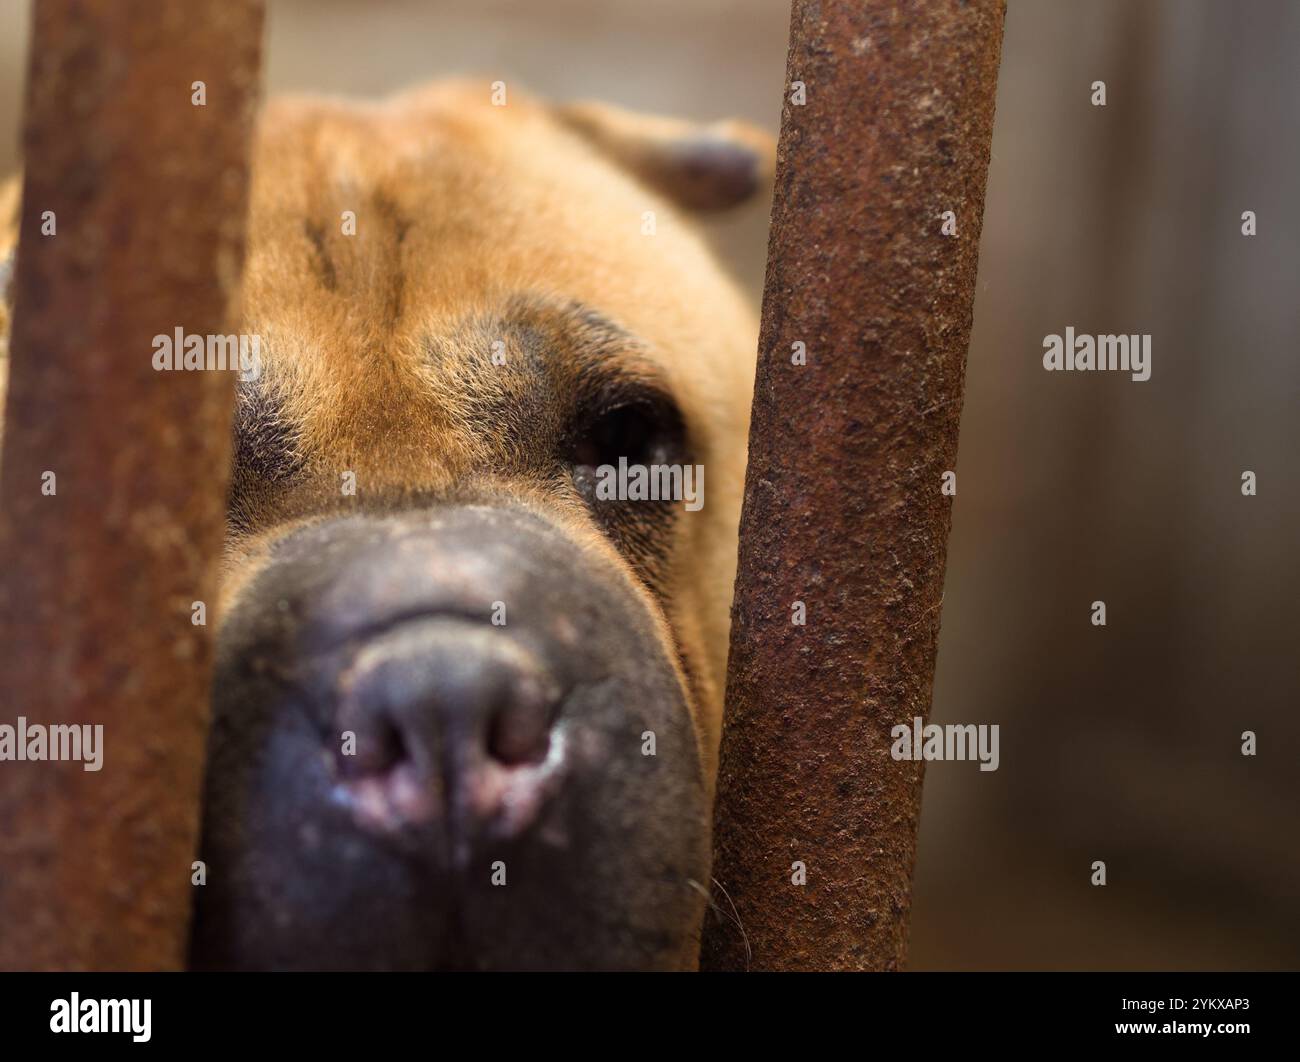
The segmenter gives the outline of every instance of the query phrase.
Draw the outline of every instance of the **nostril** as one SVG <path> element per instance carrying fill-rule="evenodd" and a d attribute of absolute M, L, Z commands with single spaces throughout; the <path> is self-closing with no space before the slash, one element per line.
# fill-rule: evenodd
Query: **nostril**
<path fill-rule="evenodd" d="M 554 718 L 555 695 L 536 679 L 527 679 L 516 684 L 508 699 L 498 707 L 489 720 L 487 736 L 487 753 L 496 761 L 508 767 L 543 762 L 550 748 L 550 736 Z"/>
<path fill-rule="evenodd" d="M 340 779 L 348 781 L 368 777 L 378 777 L 389 773 L 410 757 L 405 738 L 401 729 L 386 715 L 380 713 L 371 715 L 352 729 L 345 729 L 342 733 L 336 760 Z"/>

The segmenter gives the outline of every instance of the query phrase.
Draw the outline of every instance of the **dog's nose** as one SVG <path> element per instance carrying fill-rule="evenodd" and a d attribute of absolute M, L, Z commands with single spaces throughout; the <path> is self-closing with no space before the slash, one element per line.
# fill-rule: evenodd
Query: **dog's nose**
<path fill-rule="evenodd" d="M 336 799 L 352 807 L 362 827 L 381 832 L 442 823 L 456 851 L 481 835 L 497 838 L 516 836 L 530 825 L 564 767 L 562 742 L 553 729 L 564 690 L 539 651 L 498 627 L 456 618 L 434 616 L 405 621 L 364 641 L 340 666 L 335 679 Z"/>

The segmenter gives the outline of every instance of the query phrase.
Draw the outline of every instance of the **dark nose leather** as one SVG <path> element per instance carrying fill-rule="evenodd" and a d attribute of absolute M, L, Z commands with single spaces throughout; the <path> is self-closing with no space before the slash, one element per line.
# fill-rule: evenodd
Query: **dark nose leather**
<path fill-rule="evenodd" d="M 447 615 L 409 619 L 367 639 L 343 660 L 335 677 L 338 797 L 353 806 L 360 825 L 383 833 L 445 819 L 456 837 L 513 837 L 526 830 L 563 770 L 563 744 L 552 731 L 558 706 L 565 691 L 538 649 L 526 645 L 504 628 Z"/>

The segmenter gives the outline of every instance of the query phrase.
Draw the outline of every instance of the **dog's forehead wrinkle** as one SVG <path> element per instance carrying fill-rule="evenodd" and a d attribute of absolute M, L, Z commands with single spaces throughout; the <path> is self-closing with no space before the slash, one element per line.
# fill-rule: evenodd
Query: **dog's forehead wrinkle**
<path fill-rule="evenodd" d="M 326 290 L 335 291 L 338 285 L 337 272 L 326 241 L 324 224 L 307 218 L 303 223 L 305 234 L 311 246 L 311 265 L 320 283 Z"/>
<path fill-rule="evenodd" d="M 394 193 L 384 187 L 380 187 L 372 195 L 373 206 L 391 233 L 395 244 L 399 247 L 405 240 L 414 222 L 404 211 Z"/>

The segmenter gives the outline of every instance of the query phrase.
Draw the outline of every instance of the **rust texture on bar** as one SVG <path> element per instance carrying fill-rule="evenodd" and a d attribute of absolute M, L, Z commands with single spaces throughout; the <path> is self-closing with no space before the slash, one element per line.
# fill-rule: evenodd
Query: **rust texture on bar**
<path fill-rule="evenodd" d="M 210 649 L 206 628 L 192 623 L 192 602 L 212 603 L 223 533 L 234 373 L 217 371 L 154 371 L 154 335 L 229 334 L 242 262 L 251 128 L 260 84 L 262 0 L 157 0 L 151 3 L 42 0 L 35 5 L 27 90 L 25 169 L 0 490 L 0 724 L 103 726 L 101 770 L 87 772 L 79 762 L 0 762 L 0 969 L 162 969 L 183 965 L 207 716 Z M 195 105 L 198 81 L 205 82 L 206 106 Z M 52 211 L 54 235 L 42 233 Z"/>
<path fill-rule="evenodd" d="M 796 0 L 793 12 L 743 512 L 715 827 L 715 913 L 706 923 L 702 952 L 704 969 L 898 969 L 905 959 L 922 765 L 891 759 L 891 726 L 929 715 L 950 511 L 940 480 L 954 465 L 973 302 L 1004 12 L 1002 0 Z M 957 235 L 942 234 L 944 211 L 955 212 Z M 795 343 L 805 343 L 807 365 L 791 364 Z M 806 606 L 806 626 L 793 624 L 795 601 Z M 804 83 L 805 104 L 792 103 L 797 81 Z M 796 884 L 799 861 L 806 865 L 806 884 Z"/>

